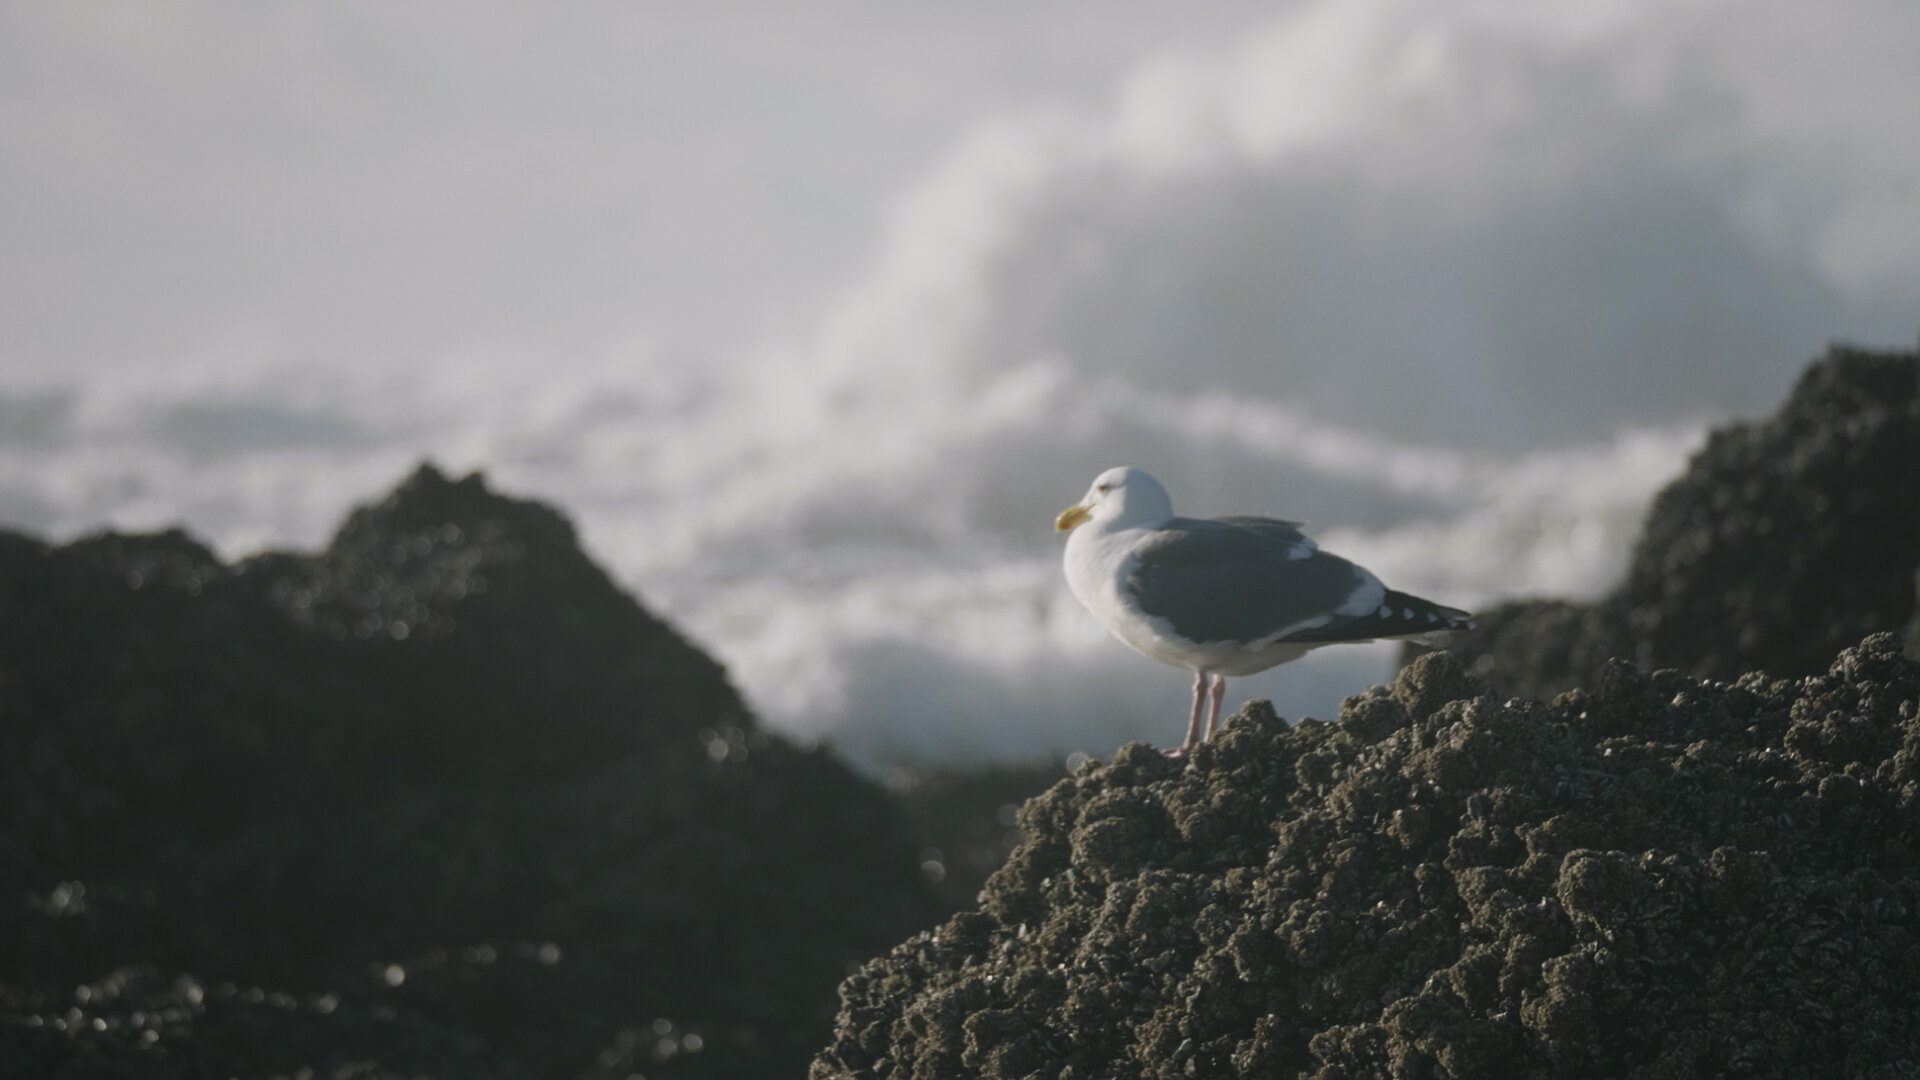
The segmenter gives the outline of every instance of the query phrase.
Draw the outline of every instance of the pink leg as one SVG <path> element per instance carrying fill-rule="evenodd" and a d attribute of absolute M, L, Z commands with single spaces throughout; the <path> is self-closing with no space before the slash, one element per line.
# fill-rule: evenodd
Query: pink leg
<path fill-rule="evenodd" d="M 1172 758 L 1184 757 L 1199 736 L 1203 706 L 1206 698 L 1206 675 L 1196 672 L 1193 694 L 1192 711 L 1184 742 L 1177 748 L 1166 749 L 1162 752 Z"/>
<path fill-rule="evenodd" d="M 1210 739 L 1213 735 L 1217 726 L 1224 696 L 1224 688 L 1226 679 L 1224 675 L 1213 674 L 1211 684 L 1211 700 L 1209 716 L 1205 731 L 1205 738 Z"/>

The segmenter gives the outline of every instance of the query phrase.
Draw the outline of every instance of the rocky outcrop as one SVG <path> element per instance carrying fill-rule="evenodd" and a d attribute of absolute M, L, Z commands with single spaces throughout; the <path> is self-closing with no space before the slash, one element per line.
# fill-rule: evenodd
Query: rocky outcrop
<path fill-rule="evenodd" d="M 912 939 L 847 981 L 835 1039 L 813 1064 L 813 1080 L 1075 1077 L 1611 1077 L 1696 1075 L 1882 1077 L 1920 1076 L 1920 676 L 1916 573 L 1920 568 L 1920 356 L 1835 349 L 1811 367 L 1776 417 L 1718 431 L 1653 506 L 1625 582 L 1595 604 L 1529 600 L 1481 614 L 1480 626 L 1344 705 L 1339 722 L 1288 725 L 1254 702 L 1184 768 L 1137 744 L 1055 786 L 1019 812 L 1020 843 L 970 911 Z"/>
<path fill-rule="evenodd" d="M 909 940 L 847 980 L 835 1039 L 812 1065 L 813 1080 L 838 1078 L 1381 1077 L 1914 1077 L 1920 1068 L 1920 668 L 1884 633 L 1839 656 L 1823 676 L 1784 682 L 1753 674 L 1725 684 L 1607 663 L 1590 686 L 1551 703 L 1501 698 L 1444 652 L 1420 658 L 1391 683 L 1347 700 L 1339 722 L 1286 724 L 1255 702 L 1182 764 L 1137 743 L 1059 783 L 1019 811 L 1022 842 L 970 911 Z"/>
<path fill-rule="evenodd" d="M 1478 614 L 1479 628 L 1452 636 L 1445 646 L 1501 691 L 1546 699 L 1567 688 L 1592 682 L 1609 657 L 1625 658 L 1646 669 L 1672 668 L 1704 678 L 1728 678 L 1752 669 L 1785 677 L 1820 673 L 1840 649 L 1875 631 L 1903 632 L 1909 657 L 1920 653 L 1920 355 L 1836 348 L 1810 366 L 1779 413 L 1764 421 L 1734 425 L 1715 431 L 1684 473 L 1655 499 L 1623 583 L 1592 605 L 1543 600 L 1507 604 Z"/>
<path fill-rule="evenodd" d="M 61 547 L 0 533 L 0 1070 L 7 1076 L 417 1076 L 756 1077 L 797 1074 L 830 1030 L 833 986 L 852 964 L 935 918 L 910 838 L 884 793 L 823 754 L 799 749 L 760 729 L 714 663 L 625 595 L 580 551 L 570 525 L 552 510 L 423 468 L 384 501 L 356 512 L 320 555 L 266 555 L 229 567 L 184 533 L 99 536 Z"/>

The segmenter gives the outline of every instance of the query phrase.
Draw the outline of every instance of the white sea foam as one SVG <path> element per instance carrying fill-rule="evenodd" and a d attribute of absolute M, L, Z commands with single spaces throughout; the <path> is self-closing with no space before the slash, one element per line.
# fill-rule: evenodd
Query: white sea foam
<path fill-rule="evenodd" d="M 1711 420 L 1769 409 L 1828 336 L 1905 340 L 1920 278 L 1920 148 L 1889 145 L 1871 124 L 1820 125 L 1782 84 L 1825 76 L 1754 58 L 1807 41 L 1857 41 L 1860 28 L 1804 22 L 1791 5 L 1488 5 L 1308 3 L 1225 53 L 1147 59 L 1099 116 L 1052 112 L 995 120 L 967 135 L 893 208 L 883 245 L 812 329 L 714 360 L 700 349 L 621 332 L 603 349 L 452 346 L 411 359 L 314 356 L 265 330 L 145 364 L 40 374 L 0 389 L 0 517 L 55 535 L 186 522 L 232 556 L 270 545 L 317 546 L 350 503 L 375 496 L 425 456 L 565 507 L 614 574 L 717 654 L 768 721 L 877 767 L 896 760 L 972 761 L 1177 739 L 1188 680 L 1111 642 L 1063 590 L 1050 519 L 1101 467 L 1140 464 L 1167 480 L 1182 513 L 1304 517 L 1319 540 L 1404 588 L 1466 607 L 1534 593 L 1592 597 L 1617 577 L 1650 495 L 1679 469 Z M 1284 714 L 1322 716 L 1389 669 L 1391 646 L 1333 649 L 1231 686 L 1232 697 L 1275 696 Z M 1844 54 L 1850 86 L 1920 89 L 1897 49 Z M 1886 34 L 1915 20 L 1895 4 L 1858 6 Z"/>

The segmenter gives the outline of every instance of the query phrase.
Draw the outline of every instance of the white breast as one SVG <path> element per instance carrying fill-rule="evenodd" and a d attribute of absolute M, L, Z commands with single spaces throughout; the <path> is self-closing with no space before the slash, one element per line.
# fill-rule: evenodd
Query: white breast
<path fill-rule="evenodd" d="M 1131 549 L 1145 531 L 1140 529 L 1102 529 L 1098 523 L 1091 523 L 1074 530 L 1067 538 L 1063 558 L 1065 573 L 1070 589 L 1078 601 L 1112 630 L 1128 615 L 1122 586 L 1131 558 Z"/>

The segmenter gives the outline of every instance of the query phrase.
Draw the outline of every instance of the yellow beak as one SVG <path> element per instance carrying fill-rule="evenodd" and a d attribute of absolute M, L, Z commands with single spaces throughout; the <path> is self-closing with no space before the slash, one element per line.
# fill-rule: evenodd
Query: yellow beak
<path fill-rule="evenodd" d="M 1091 515 L 1090 509 L 1084 505 L 1075 505 L 1064 510 L 1057 516 L 1055 524 L 1056 531 L 1065 532 L 1088 520 Z"/>

